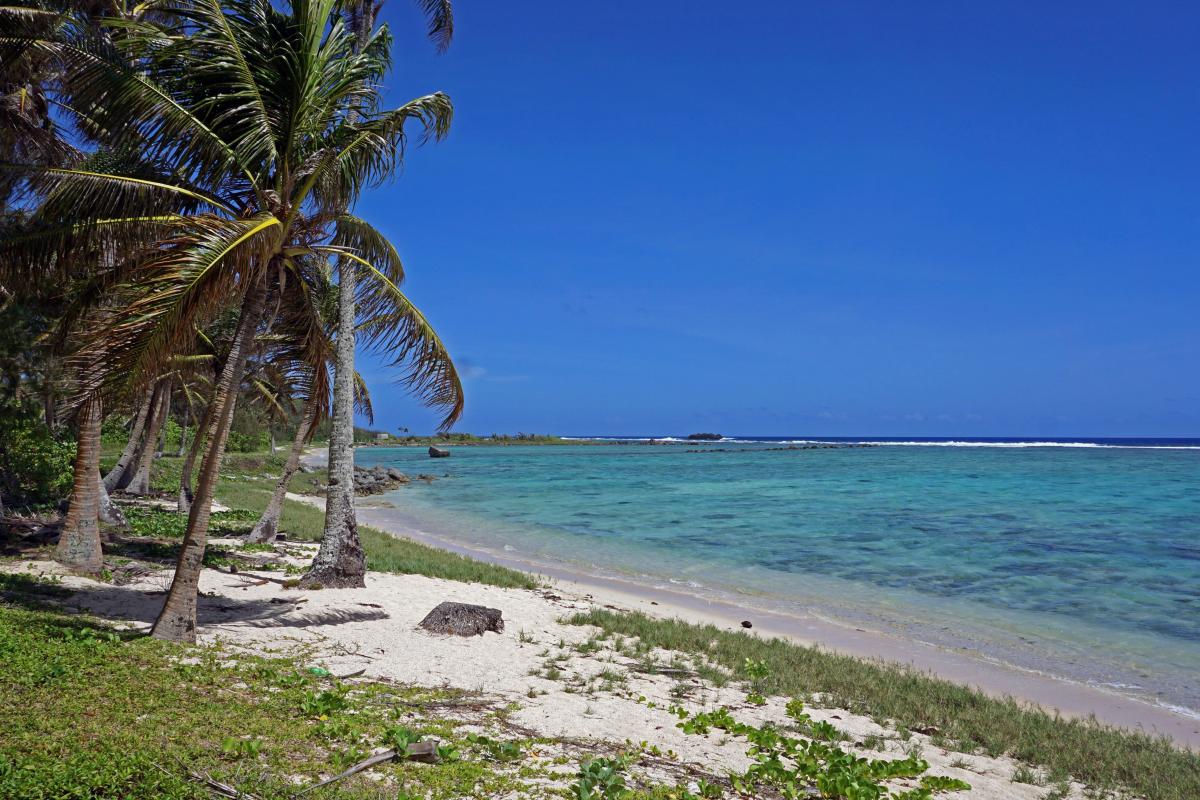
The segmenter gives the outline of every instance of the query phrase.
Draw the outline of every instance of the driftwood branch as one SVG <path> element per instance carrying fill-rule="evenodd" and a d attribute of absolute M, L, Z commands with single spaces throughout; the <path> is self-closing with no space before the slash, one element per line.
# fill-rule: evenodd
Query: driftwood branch
<path fill-rule="evenodd" d="M 205 786 L 209 791 L 218 796 L 230 800 L 259 800 L 256 796 L 250 793 L 241 791 L 230 785 L 216 780 L 206 773 L 199 773 L 189 769 L 181 760 L 176 759 L 191 781 Z M 168 776 L 172 774 L 160 765 L 154 765 Z"/>
<path fill-rule="evenodd" d="M 356 764 L 339 774 L 304 789 L 294 794 L 292 798 L 297 798 L 308 793 L 348 777 L 379 764 L 396 759 L 400 755 L 396 749 L 390 749 L 374 755 Z M 408 760 L 435 763 L 439 760 L 437 753 L 437 740 L 428 740 L 407 745 L 405 756 Z"/>

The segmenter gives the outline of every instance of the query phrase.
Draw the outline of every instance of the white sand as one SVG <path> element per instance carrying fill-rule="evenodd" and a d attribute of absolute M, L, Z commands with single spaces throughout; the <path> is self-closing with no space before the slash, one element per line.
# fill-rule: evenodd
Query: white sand
<path fill-rule="evenodd" d="M 551 590 L 506 589 L 417 576 L 370 573 L 365 589 L 306 591 L 283 588 L 276 574 L 235 574 L 205 570 L 201 582 L 200 641 L 222 641 L 263 653 L 303 645 L 311 660 L 340 675 L 366 669 L 365 677 L 380 677 L 417 685 L 460 688 L 520 706 L 510 720 L 543 736 L 605 741 L 617 745 L 644 741 L 675 753 L 690 775 L 720 775 L 746 767 L 745 743 L 716 732 L 706 736 L 684 735 L 666 708 L 677 701 L 694 711 L 728 705 L 739 720 L 788 722 L 783 710 L 787 698 L 771 698 L 763 708 L 747 705 L 743 688 L 734 684 L 718 690 L 689 675 L 680 680 L 690 693 L 684 701 L 674 698 L 675 678 L 636 672 L 637 662 L 613 651 L 613 642 L 603 642 L 601 651 L 583 654 L 575 650 L 595 633 L 595 629 L 563 624 L 564 615 L 596 605 L 593 599 L 555 587 Z M 930 772 L 966 780 L 974 788 L 955 797 L 1028 800 L 1044 796 L 1046 788 L 1010 781 L 1018 765 L 1009 760 L 953 753 L 930 744 L 929 737 L 914 732 L 907 743 L 869 719 L 836 709 L 809 709 L 814 719 L 829 721 L 857 742 L 870 735 L 889 737 L 884 751 L 862 750 L 869 757 L 901 757 L 915 745 L 931 766 Z M 67 575 L 63 584 L 81 590 L 65 602 L 88 612 L 146 629 L 160 608 L 168 576 L 157 574 L 121 588 Z M 503 610 L 505 632 L 469 638 L 432 635 L 416 627 L 420 619 L 443 599 L 482 604 Z M 52 561 L 11 564 L 11 570 L 64 574 Z M 625 676 L 605 689 L 594 679 L 588 692 L 580 684 L 606 671 Z M 529 674 L 542 671 L 553 659 L 563 676 L 555 681 Z M 288 544 L 298 564 L 314 549 L 309 545 Z M 677 779 L 679 774 L 657 774 L 653 766 L 631 768 L 657 778 Z M 673 654 L 659 653 L 660 663 L 670 662 Z M 640 694 L 658 707 L 637 701 Z"/>

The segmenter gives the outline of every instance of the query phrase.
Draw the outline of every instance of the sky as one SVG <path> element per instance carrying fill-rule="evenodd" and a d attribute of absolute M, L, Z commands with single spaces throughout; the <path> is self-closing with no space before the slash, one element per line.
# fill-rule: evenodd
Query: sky
<path fill-rule="evenodd" d="M 448 140 L 408 149 L 402 176 L 362 198 L 357 209 L 397 242 L 409 275 L 404 289 L 440 331 L 464 378 L 468 410 L 456 430 L 580 435 L 716 432 L 747 435 L 1200 436 L 1200 46 L 1200 8 L 1188 3 L 726 2 L 699 0 L 572 2 L 457 0 L 455 41 L 443 56 L 426 42 L 416 2 L 389 0 L 381 15 L 395 34 L 395 67 L 386 89 L 392 105 L 437 89 L 450 93 L 457 111 Z M 432 431 L 438 416 L 414 403 L 377 356 L 359 362 L 375 396 L 376 429 Z"/>

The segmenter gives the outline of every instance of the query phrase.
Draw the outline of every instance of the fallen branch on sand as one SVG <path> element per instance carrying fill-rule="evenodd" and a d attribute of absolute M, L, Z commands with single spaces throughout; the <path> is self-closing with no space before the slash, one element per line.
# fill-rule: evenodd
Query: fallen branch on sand
<path fill-rule="evenodd" d="M 387 762 L 399 758 L 399 752 L 395 749 L 390 749 L 374 755 L 356 764 L 339 774 L 304 789 L 294 794 L 292 798 L 297 798 L 303 795 L 370 768 L 378 764 Z M 403 755 L 408 760 L 429 763 L 436 763 L 440 760 L 437 751 L 437 743 L 435 739 L 408 744 Z"/>
<path fill-rule="evenodd" d="M 206 773 L 200 773 L 190 770 L 183 763 L 179 762 L 191 781 L 203 785 L 216 795 L 231 800 L 259 800 L 255 795 L 241 791 L 230 785 L 216 780 Z M 154 765 L 168 775 L 172 774 L 160 765 Z"/>

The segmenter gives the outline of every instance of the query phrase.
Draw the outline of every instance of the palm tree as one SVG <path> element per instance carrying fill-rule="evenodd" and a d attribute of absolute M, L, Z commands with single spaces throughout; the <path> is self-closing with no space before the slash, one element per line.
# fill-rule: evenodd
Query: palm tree
<path fill-rule="evenodd" d="M 309 571 L 300 581 L 305 587 L 361 587 L 365 585 L 365 557 L 358 534 L 354 498 L 354 451 L 355 339 L 358 264 L 352 259 L 342 258 L 339 262 L 339 293 L 332 422 L 328 446 L 328 487 L 326 493 L 324 530 L 319 550 Z M 453 35 L 453 15 L 450 0 L 418 0 L 428 21 L 428 35 L 440 52 L 447 48 Z M 370 44 L 376 16 L 382 5 L 374 0 L 355 0 L 347 5 L 347 22 L 354 34 L 355 52 L 364 51 Z M 393 248 L 388 254 L 398 267 L 400 261 Z"/>
<path fill-rule="evenodd" d="M 103 564 L 99 518 L 100 510 L 98 468 L 102 414 L 100 397 L 94 395 L 81 406 L 78 415 L 78 432 L 73 485 L 70 505 L 55 552 L 55 560 L 79 572 L 96 574 L 101 571 Z"/>
<path fill-rule="evenodd" d="M 359 295 L 389 310 L 369 335 L 394 346 L 410 365 L 409 380 L 426 402 L 445 408 L 447 426 L 462 413 L 461 386 L 448 354 L 430 325 L 397 288 L 403 275 L 392 245 L 368 223 L 346 212 L 360 191 L 391 176 L 403 152 L 407 122 L 421 124 L 426 138 L 441 138 L 448 130 L 452 108 L 446 95 L 434 93 L 389 110 L 379 108 L 379 83 L 389 64 L 390 37 L 385 28 L 375 31 L 361 48 L 341 20 L 335 0 L 297 0 L 279 5 L 263 0 L 205 1 L 161 13 L 188 35 L 167 35 L 162 23 L 125 23 L 119 51 L 48 38 L 35 43 L 64 65 L 65 104 L 86 118 L 113 157 L 113 168 L 30 170 L 30 181 L 53 188 L 71 204 L 42 210 L 38 239 L 59 249 L 66 240 L 94 238 L 141 245 L 112 266 L 108 299 L 117 309 L 118 323 L 89 331 L 87 359 L 104 370 L 82 390 L 143 388 L 164 372 L 173 353 L 185 352 L 192 329 L 231 305 L 239 310 L 232 347 L 215 382 L 200 473 L 172 586 L 152 633 L 159 638 L 194 641 L 197 587 L 214 491 L 245 365 L 269 301 L 304 309 L 302 273 L 335 258 L 361 267 Z M 38 247 L 20 248 L 28 259 Z"/>

